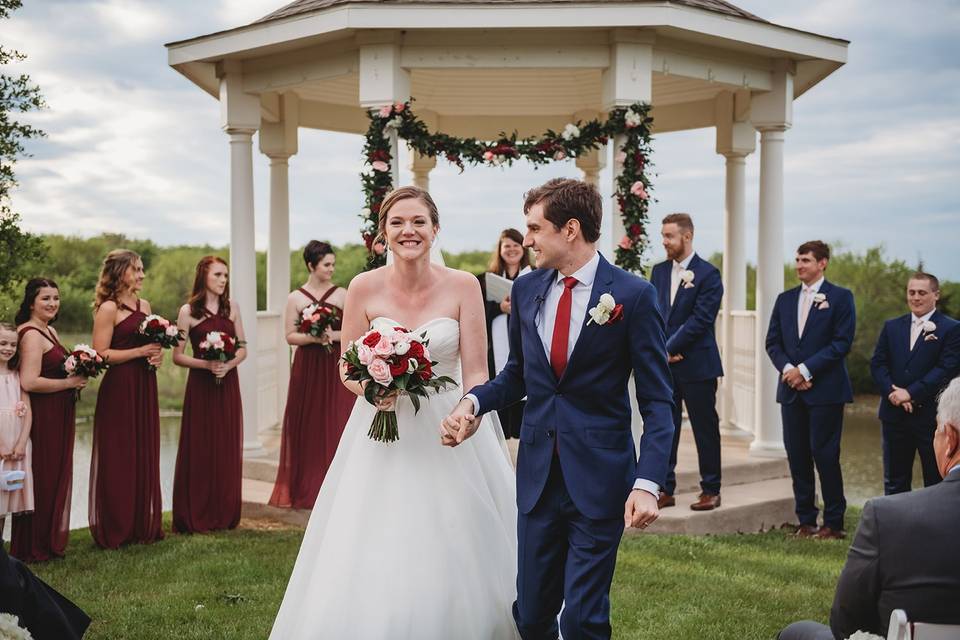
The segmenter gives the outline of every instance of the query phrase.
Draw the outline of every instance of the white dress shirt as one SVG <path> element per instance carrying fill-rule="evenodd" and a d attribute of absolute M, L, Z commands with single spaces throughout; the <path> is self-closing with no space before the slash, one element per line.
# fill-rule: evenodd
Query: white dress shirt
<path fill-rule="evenodd" d="M 681 282 L 680 273 L 685 270 L 687 270 L 694 254 L 692 251 L 687 257 L 679 262 L 674 261 L 672 265 L 671 280 L 670 301 L 671 307 L 673 304 Z"/>
<path fill-rule="evenodd" d="M 930 320 L 930 319 L 936 310 L 935 308 L 920 318 L 911 313 L 912 324 L 911 325 L 909 351 L 913 349 L 916 342 L 922 332 L 922 327 L 925 322 Z"/>
<path fill-rule="evenodd" d="M 798 300 L 797 314 L 798 322 L 798 331 L 802 336 L 802 320 L 804 316 L 804 305 L 806 304 L 807 321 L 809 321 L 809 313 L 813 304 L 813 298 L 818 292 L 825 280 L 822 276 L 819 280 L 809 285 L 802 285 L 801 291 Z M 794 368 L 798 368 L 806 381 L 812 380 L 812 376 L 805 364 L 801 363 L 798 366 L 788 362 L 784 367 L 782 371 L 784 373 Z"/>
<path fill-rule="evenodd" d="M 567 357 L 569 361 L 585 319 L 600 258 L 599 253 L 595 253 L 592 258 L 577 271 L 570 275 L 579 281 L 571 290 L 572 295 Z M 548 291 L 546 297 L 538 311 L 537 331 L 549 362 L 550 360 L 552 339 L 556 318 L 556 310 L 564 288 L 563 281 L 565 277 L 558 269 L 553 286 Z M 659 485 L 651 480 L 639 478 L 635 480 L 634 489 L 641 489 L 658 498 Z M 475 413 L 480 413 L 479 399 L 473 394 L 468 394 L 464 397 L 470 399 L 473 404 Z"/>

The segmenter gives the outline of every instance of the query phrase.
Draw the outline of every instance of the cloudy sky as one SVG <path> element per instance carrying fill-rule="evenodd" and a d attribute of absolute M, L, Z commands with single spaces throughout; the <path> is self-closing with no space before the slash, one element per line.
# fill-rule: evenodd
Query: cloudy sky
<path fill-rule="evenodd" d="M 3 27 L 3 43 L 29 54 L 21 68 L 40 83 L 50 108 L 30 119 L 48 132 L 48 139 L 30 146 L 34 156 L 17 164 L 21 187 L 13 193 L 14 204 L 30 230 L 87 235 L 116 231 L 166 244 L 195 243 L 225 244 L 228 238 L 228 143 L 220 128 L 218 103 L 168 67 L 163 43 L 245 24 L 284 4 L 284 0 L 28 0 Z M 740 0 L 737 5 L 774 22 L 850 40 L 849 63 L 795 103 L 794 128 L 787 133 L 785 250 L 790 253 L 801 241 L 818 237 L 858 251 L 882 243 L 889 254 L 913 264 L 920 258 L 933 273 L 959 280 L 960 159 L 960 2 L 943 0 L 907 3 L 897 0 Z M 361 137 L 303 130 L 298 155 L 291 160 L 291 243 L 297 247 L 313 236 L 343 243 L 357 238 Z M 443 166 L 433 172 L 431 186 L 443 214 L 443 247 L 453 250 L 492 248 L 499 228 L 521 225 L 520 193 L 551 176 L 578 174 L 572 163 L 558 163 L 547 168 L 469 169 L 463 175 Z M 664 135 L 655 141 L 656 203 L 652 219 L 677 210 L 692 212 L 698 225 L 697 247 L 705 255 L 722 248 L 723 158 L 715 154 L 712 129 Z M 258 247 L 266 243 L 267 162 L 259 153 L 255 159 Z M 757 155 L 748 158 L 748 257 L 756 257 Z"/>

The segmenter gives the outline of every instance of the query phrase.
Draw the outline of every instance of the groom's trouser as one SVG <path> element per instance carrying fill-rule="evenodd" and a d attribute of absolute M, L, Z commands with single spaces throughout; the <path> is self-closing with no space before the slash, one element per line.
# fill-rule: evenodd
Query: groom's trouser
<path fill-rule="evenodd" d="M 710 495 L 719 495 L 721 487 L 721 440 L 716 403 L 717 380 L 682 382 L 674 378 L 674 405 L 673 409 L 674 435 L 664 492 L 672 496 L 676 490 L 676 468 L 681 435 L 682 409 L 686 406 L 697 449 L 701 492 Z"/>
<path fill-rule="evenodd" d="M 518 599 L 513 608 L 514 617 L 523 640 L 555 640 L 558 636 L 557 614 L 563 609 L 559 624 L 564 640 L 590 640 L 609 639 L 611 635 L 609 593 L 614 571 L 617 551 L 624 527 L 622 517 L 597 521 L 586 517 L 577 510 L 567 490 L 558 459 L 555 455 L 546 485 L 536 506 L 528 513 L 518 515 L 519 560 L 518 565 Z"/>

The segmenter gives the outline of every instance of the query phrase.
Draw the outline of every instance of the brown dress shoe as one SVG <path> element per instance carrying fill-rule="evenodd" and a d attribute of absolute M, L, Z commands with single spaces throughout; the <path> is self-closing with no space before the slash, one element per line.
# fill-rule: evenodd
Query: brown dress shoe
<path fill-rule="evenodd" d="M 658 506 L 658 509 L 663 509 L 668 507 L 672 507 L 676 505 L 676 501 L 674 496 L 661 491 L 659 494 L 657 506 Z"/>
<path fill-rule="evenodd" d="M 810 538 L 815 536 L 818 531 L 818 527 L 815 525 L 799 525 L 795 531 L 793 535 L 797 537 L 804 538 Z"/>
<path fill-rule="evenodd" d="M 827 526 L 822 526 L 813 536 L 815 539 L 845 539 L 845 533 L 841 530 L 837 530 Z"/>
<path fill-rule="evenodd" d="M 707 511 L 715 509 L 721 505 L 721 498 L 719 494 L 714 495 L 703 493 L 701 493 L 695 503 L 691 504 L 690 509 L 694 511 Z"/>

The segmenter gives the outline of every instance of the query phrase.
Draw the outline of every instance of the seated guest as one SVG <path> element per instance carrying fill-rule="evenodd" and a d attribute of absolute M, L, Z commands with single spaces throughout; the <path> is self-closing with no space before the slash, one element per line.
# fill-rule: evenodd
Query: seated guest
<path fill-rule="evenodd" d="M 6 613 L 18 617 L 20 626 L 26 628 L 35 640 L 73 640 L 82 638 L 91 620 L 76 606 L 38 578 L 21 562 L 8 556 L 0 543 L 0 613 Z"/>
<path fill-rule="evenodd" d="M 808 621 L 794 623 L 781 632 L 779 640 L 838 640 L 847 638 L 858 630 L 885 636 L 891 612 L 903 608 L 909 620 L 938 624 L 960 624 L 960 555 L 957 551 L 956 535 L 960 527 L 960 377 L 954 379 L 940 397 L 934 445 L 937 464 L 944 481 L 919 491 L 876 498 L 867 502 L 844 568 L 840 576 L 830 617 L 830 626 Z"/>
<path fill-rule="evenodd" d="M 509 353 L 507 333 L 507 324 L 511 311 L 510 296 L 499 302 L 486 300 L 486 280 L 481 275 L 480 280 L 484 295 L 487 328 L 489 377 L 493 379 L 506 364 Z M 496 248 L 491 257 L 487 272 L 501 276 L 511 281 L 531 270 L 529 252 L 523 245 L 523 235 L 515 229 L 509 228 L 501 232 Z M 506 438 L 519 437 L 519 434 L 525 402 L 520 402 L 497 412 Z"/>
<path fill-rule="evenodd" d="M 918 272 L 909 279 L 906 289 L 906 296 L 910 313 L 885 322 L 871 361 L 871 372 L 881 394 L 879 417 L 882 423 L 884 490 L 887 495 L 911 490 L 915 453 L 919 454 L 925 487 L 941 481 L 933 451 L 933 440 L 936 427 L 936 396 L 960 370 L 960 323 L 937 310 L 936 305 L 940 297 L 939 282 L 934 275 Z"/>

